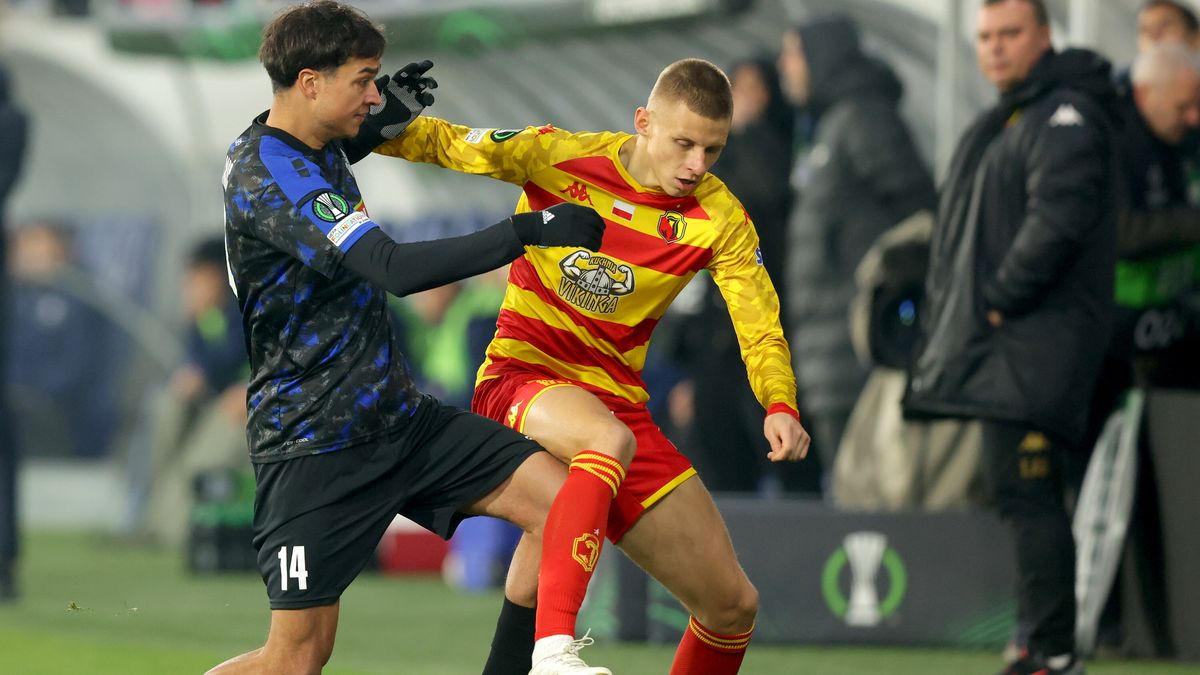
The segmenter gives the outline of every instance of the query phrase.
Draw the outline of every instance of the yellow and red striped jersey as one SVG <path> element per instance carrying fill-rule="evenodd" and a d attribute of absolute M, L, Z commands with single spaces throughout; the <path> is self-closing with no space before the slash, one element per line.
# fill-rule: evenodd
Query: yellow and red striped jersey
<path fill-rule="evenodd" d="M 639 404 L 649 398 L 641 376 L 651 333 L 672 301 L 698 271 L 708 269 L 728 305 L 753 390 L 764 408 L 783 405 L 795 411 L 796 388 L 788 347 L 780 325 L 778 297 L 761 262 L 757 233 L 743 207 L 719 178 L 706 174 L 690 197 L 674 197 L 642 187 L 623 167 L 617 151 L 634 136 L 623 132 L 573 133 L 548 126 L 509 130 L 469 128 L 430 117 L 418 117 L 401 136 L 377 148 L 375 152 L 508 181 L 523 189 L 516 211 L 540 210 L 568 200 L 593 207 L 608 223 L 600 250 L 530 247 L 512 265 L 496 331 L 477 379 L 494 378 L 510 367 L 576 381 L 589 390 Z"/>

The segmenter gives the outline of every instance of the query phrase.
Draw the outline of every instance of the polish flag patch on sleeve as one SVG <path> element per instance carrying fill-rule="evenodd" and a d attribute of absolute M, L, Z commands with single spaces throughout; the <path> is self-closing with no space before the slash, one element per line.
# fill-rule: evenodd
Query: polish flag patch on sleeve
<path fill-rule="evenodd" d="M 628 221 L 632 220 L 634 214 L 635 208 L 633 205 L 619 200 L 615 200 L 612 209 L 612 214 L 618 217 Z"/>

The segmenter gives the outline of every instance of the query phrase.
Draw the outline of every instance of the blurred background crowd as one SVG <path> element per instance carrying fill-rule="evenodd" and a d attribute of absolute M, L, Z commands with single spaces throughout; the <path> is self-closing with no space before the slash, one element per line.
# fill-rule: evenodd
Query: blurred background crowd
<path fill-rule="evenodd" d="M 1012 391 L 1037 414 L 1012 414 L 1005 397 L 975 396 L 976 408 L 947 411 L 920 394 L 931 346 L 950 322 L 970 320 L 945 309 L 954 291 L 1001 264 L 978 251 L 957 259 L 944 233 L 950 209 L 978 209 L 956 153 L 1007 90 L 976 66 L 978 0 L 753 0 L 699 3 L 691 11 L 668 2 L 441 3 L 401 0 L 359 4 L 391 29 L 386 67 L 431 57 L 441 87 L 431 114 L 474 126 L 505 128 L 548 123 L 571 130 L 630 129 L 629 112 L 662 66 L 685 55 L 707 58 L 727 68 L 736 102 L 730 142 L 712 171 L 738 194 L 758 229 L 763 260 L 781 298 L 782 319 L 793 353 L 802 419 L 813 438 L 813 453 L 800 465 L 773 465 L 724 302 L 706 275 L 697 276 L 661 324 L 644 373 L 656 418 L 715 493 L 815 501 L 858 512 L 974 510 L 994 502 L 986 452 L 996 419 L 1041 432 L 1063 447 L 1058 486 L 1079 528 L 1089 461 L 1100 451 L 1112 456 L 1109 484 L 1130 494 L 1121 525 L 1135 523 L 1118 551 L 1145 621 L 1140 639 L 1113 599 L 1098 609 L 1099 641 L 1149 656 L 1176 651 L 1153 617 L 1166 613 L 1161 574 L 1165 535 L 1160 482 L 1180 469 L 1155 452 L 1140 397 L 1166 390 L 1192 404 L 1200 377 L 1200 26 L 1191 0 L 1049 0 L 1047 20 L 1055 49 L 1088 47 L 1106 60 L 1112 168 L 1092 202 L 1070 205 L 1114 226 L 1061 234 L 1076 252 L 1037 260 L 1038 294 L 1064 311 L 999 347 L 1003 369 L 984 388 Z M 94 527 L 135 542 L 195 550 L 198 527 L 242 514 L 201 510 L 205 503 L 231 499 L 248 467 L 244 436 L 246 359 L 238 308 L 227 286 L 218 192 L 225 145 L 270 103 L 255 55 L 259 22 L 278 4 L 229 0 L 10 0 L 0 15 L 0 299 L 6 309 L 0 329 L 0 545 L 0 602 L 19 593 L 16 525 Z M 393 301 L 394 316 L 419 385 L 447 402 L 468 407 L 476 369 L 492 333 L 505 278 L 502 272 Z M 369 157 L 358 176 L 372 214 L 400 242 L 470 232 L 511 212 L 516 188 Z M 501 525 L 471 521 L 451 547 L 452 581 L 471 588 L 495 585 L 516 538 Z M 1085 281 L 1059 299 L 1053 282 L 1079 274 L 1080 257 L 1102 261 L 1100 304 Z M 1076 308 L 1103 308 L 1080 341 L 1065 340 Z M 1071 192 L 1075 174 L 1065 170 L 1056 190 Z M 1078 124 L 1063 107 L 1048 124 Z M 1061 392 L 1042 406 L 1041 391 Z"/>

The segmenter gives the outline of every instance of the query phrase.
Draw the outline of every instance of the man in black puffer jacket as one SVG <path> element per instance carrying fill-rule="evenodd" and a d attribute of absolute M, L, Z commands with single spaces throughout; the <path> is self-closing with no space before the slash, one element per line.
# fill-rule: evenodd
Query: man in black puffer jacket
<path fill-rule="evenodd" d="M 903 87 L 889 66 L 860 50 L 856 26 L 843 16 L 813 20 L 785 33 L 779 60 L 781 85 L 789 100 L 816 120 L 811 146 L 797 158 L 792 180 L 799 197 L 788 222 L 787 293 L 787 331 L 793 351 L 800 401 L 824 471 L 828 474 L 846 423 L 868 375 L 869 366 L 858 361 L 851 347 L 848 308 L 856 290 L 854 272 L 866 252 L 881 234 L 919 210 L 933 210 L 937 197 L 933 180 L 897 110 Z"/>
<path fill-rule="evenodd" d="M 1000 91 L 1000 101 L 968 127 L 955 151 L 941 197 L 926 286 L 927 305 L 904 405 L 909 415 L 973 417 L 983 420 L 983 452 L 1000 514 L 1012 526 L 1018 557 L 1018 612 L 1029 628 L 1028 653 L 1004 670 L 1004 674 L 1078 674 L 1083 670 L 1074 653 L 1074 542 L 1063 500 L 1063 460 L 1084 434 L 1088 405 L 1110 332 L 1115 256 L 1114 104 L 1109 64 L 1094 53 L 1079 50 L 1053 51 L 1046 12 L 1042 0 L 985 0 L 977 19 L 977 53 L 983 73 Z"/>

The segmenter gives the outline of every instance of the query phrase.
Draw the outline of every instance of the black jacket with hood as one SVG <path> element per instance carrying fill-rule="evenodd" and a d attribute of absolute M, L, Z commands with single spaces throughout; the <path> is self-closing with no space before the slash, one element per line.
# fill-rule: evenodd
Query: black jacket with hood
<path fill-rule="evenodd" d="M 904 405 L 909 415 L 970 417 L 1026 424 L 1074 445 L 1084 430 L 1090 396 L 1109 339 L 1112 310 L 1118 184 L 1115 178 L 1114 145 L 1115 97 L 1107 61 L 1084 49 L 1045 54 L 1024 82 L 1002 95 L 998 104 L 981 115 L 965 132 L 956 149 L 942 193 L 932 243 L 926 305 Z M 992 328 L 985 316 L 993 308 L 1005 317 L 1000 327 Z"/>
<path fill-rule="evenodd" d="M 798 157 L 792 180 L 799 196 L 788 223 L 788 334 L 795 361 L 802 408 L 813 413 L 841 411 L 850 412 L 870 368 L 857 360 L 850 343 L 848 308 L 855 293 L 854 270 L 879 235 L 920 209 L 933 209 L 937 201 L 934 184 L 897 109 L 902 93 L 901 83 L 886 64 L 861 52 L 854 24 L 844 17 L 833 17 L 804 24 L 797 29 L 809 71 L 807 111 L 816 117 L 815 132 L 809 151 Z"/>

